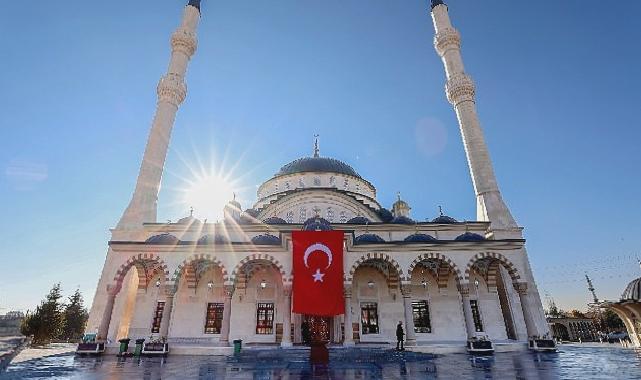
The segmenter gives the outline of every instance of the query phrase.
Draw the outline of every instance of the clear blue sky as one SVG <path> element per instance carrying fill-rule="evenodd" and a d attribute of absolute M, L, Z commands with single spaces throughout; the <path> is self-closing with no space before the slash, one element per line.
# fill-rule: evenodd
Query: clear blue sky
<path fill-rule="evenodd" d="M 439 204 L 454 218 L 474 219 L 475 202 L 455 115 L 444 97 L 444 69 L 432 46 L 433 30 L 426 0 L 224 1 L 204 0 L 198 51 L 188 71 L 189 94 L 177 117 L 160 200 L 159 220 L 177 219 L 188 212 L 175 198 L 199 160 L 222 162 L 241 178 L 240 198 L 245 208 L 255 200 L 255 187 L 291 160 L 311 153 L 313 133 L 321 134 L 321 154 L 347 161 L 378 188 L 380 202 L 389 208 L 398 190 L 412 206 L 415 219 L 434 218 Z M 589 299 L 582 276 L 585 270 L 593 276 L 600 298 L 617 298 L 628 281 L 641 274 L 634 257 L 641 254 L 640 98 L 641 38 L 641 1 L 564 0 L 560 2 L 449 0 L 450 16 L 462 34 L 465 65 L 477 83 L 479 112 L 504 197 L 525 232 L 530 256 L 541 291 L 548 291 L 562 308 L 582 308 Z M 79 286 L 90 302 L 104 261 L 109 234 L 130 199 L 155 106 L 155 85 L 166 69 L 169 53 L 168 38 L 179 22 L 186 0 L 82 1 L 5 1 L 0 4 L 0 206 L 0 308 L 32 309 L 55 282 L 60 281 L 67 294 Z"/>

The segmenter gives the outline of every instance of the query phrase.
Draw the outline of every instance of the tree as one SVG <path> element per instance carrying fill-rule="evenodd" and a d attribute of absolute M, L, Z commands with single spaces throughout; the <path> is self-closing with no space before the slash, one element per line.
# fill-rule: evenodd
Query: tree
<path fill-rule="evenodd" d="M 64 305 L 59 302 L 62 297 L 60 283 L 54 285 L 46 297 L 36 309 L 33 313 L 28 314 L 23 323 L 21 331 L 24 335 L 33 336 L 33 344 L 46 344 L 59 337 L 62 331 L 64 320 L 63 309 Z"/>
<path fill-rule="evenodd" d="M 622 321 L 615 312 L 610 309 L 606 309 L 601 315 L 600 317 L 602 325 L 604 325 L 607 331 L 625 331 L 624 325 Z"/>
<path fill-rule="evenodd" d="M 584 313 L 578 310 L 574 309 L 575 310 L 571 310 L 569 313 L 572 318 L 586 318 Z"/>
<path fill-rule="evenodd" d="M 84 300 L 78 288 L 73 295 L 69 297 L 69 300 L 64 309 L 64 324 L 62 333 L 60 338 L 67 341 L 72 340 L 72 341 L 81 339 L 83 335 L 86 323 L 88 319 L 88 313 L 84 305 Z"/>

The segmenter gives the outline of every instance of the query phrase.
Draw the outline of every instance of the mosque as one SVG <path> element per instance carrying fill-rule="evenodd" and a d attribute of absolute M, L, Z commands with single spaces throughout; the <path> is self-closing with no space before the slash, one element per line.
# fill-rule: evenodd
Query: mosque
<path fill-rule="evenodd" d="M 447 6 L 440 0 L 432 0 L 431 12 L 436 32 L 434 45 L 446 69 L 446 94 L 457 115 L 476 196 L 477 221 L 460 221 L 441 213 L 426 223 L 412 218 L 410 204 L 400 198 L 388 208 L 378 202 L 376 186 L 347 163 L 321 155 L 317 144 L 310 155 L 286 164 L 258 188 L 256 202 L 246 210 L 234 199 L 224 206 L 224 220 L 214 223 L 198 220 L 192 214 L 169 224 L 157 220 L 157 199 L 171 133 L 178 108 L 186 97 L 185 76 L 189 61 L 197 49 L 196 30 L 201 17 L 200 0 L 191 0 L 185 8 L 182 22 L 171 38 L 171 57 L 168 71 L 157 86 L 158 103 L 133 196 L 117 226 L 111 232 L 106 258 L 92 306 L 86 330 L 102 339 L 113 353 L 120 337 L 162 339 L 169 343 L 172 353 L 201 354 L 224 353 L 232 340 L 242 339 L 244 345 L 290 346 L 302 343 L 301 325 L 305 322 L 314 338 L 342 346 L 394 343 L 396 324 L 403 321 L 408 347 L 463 346 L 466 339 L 483 334 L 495 342 L 525 348 L 526 338 L 550 333 L 528 259 L 521 227 L 517 225 L 501 195 L 476 111 L 474 82 L 464 71 L 458 31 L 451 25 Z M 292 230 L 335 230 L 344 231 L 344 314 L 329 318 L 292 313 Z"/>

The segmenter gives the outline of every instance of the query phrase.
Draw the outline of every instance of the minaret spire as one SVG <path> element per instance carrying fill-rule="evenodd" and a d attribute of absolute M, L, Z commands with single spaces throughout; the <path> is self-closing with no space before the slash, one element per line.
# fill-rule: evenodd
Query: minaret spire
<path fill-rule="evenodd" d="M 313 157 L 318 158 L 319 156 L 319 135 L 315 133 L 314 138 L 315 138 L 314 147 Z"/>
<path fill-rule="evenodd" d="M 587 282 L 588 288 L 588 289 L 591 293 L 592 294 L 594 303 L 599 303 L 598 298 L 595 292 L 595 288 L 593 286 L 592 282 L 587 273 L 586 272 L 585 277 Z"/>
<path fill-rule="evenodd" d="M 433 21 L 436 33 L 434 40 L 435 48 L 442 60 L 445 68 L 447 80 L 446 85 L 446 96 L 455 109 L 457 115 L 477 200 L 477 219 L 481 221 L 490 221 L 492 230 L 514 230 L 517 225 L 501 196 L 477 113 L 475 101 L 475 86 L 471 78 L 465 72 L 460 49 L 460 34 L 451 24 L 447 7 L 441 0 L 432 0 L 431 4 Z"/>
<path fill-rule="evenodd" d="M 195 52 L 197 47 L 196 31 L 200 17 L 200 0 L 189 0 L 184 12 L 181 24 L 171 37 L 171 56 L 167 73 L 160 81 L 157 87 L 157 106 L 145 150 L 133 196 L 117 226 L 118 229 L 133 229 L 141 227 L 144 222 L 156 222 L 157 212 L 157 199 L 170 138 L 177 110 L 186 97 L 187 91 L 184 80 L 189 60 Z"/>

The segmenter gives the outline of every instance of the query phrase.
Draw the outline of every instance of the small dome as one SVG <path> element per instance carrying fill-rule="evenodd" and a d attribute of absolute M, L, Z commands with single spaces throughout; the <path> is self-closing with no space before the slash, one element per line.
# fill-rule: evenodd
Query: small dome
<path fill-rule="evenodd" d="M 359 174 L 349 165 L 341 161 L 332 158 L 322 157 L 303 157 L 284 165 L 275 176 L 276 177 L 292 174 L 310 172 L 323 172 L 343 174 L 361 178 Z"/>
<path fill-rule="evenodd" d="M 149 238 L 146 241 L 147 244 L 170 245 L 176 245 L 179 243 L 179 239 L 175 236 L 171 234 L 167 233 L 163 233 L 163 234 L 156 235 Z"/>
<path fill-rule="evenodd" d="M 403 240 L 406 242 L 429 242 L 436 241 L 436 239 L 430 235 L 421 233 L 416 233 L 411 235 L 410 235 Z"/>
<path fill-rule="evenodd" d="M 410 218 L 409 217 L 401 216 L 397 216 L 399 217 L 394 217 L 390 222 L 390 223 L 395 224 L 415 224 L 416 222 Z"/>
<path fill-rule="evenodd" d="M 263 220 L 263 223 L 268 224 L 287 224 L 287 223 L 284 219 L 274 216 L 273 216 Z"/>
<path fill-rule="evenodd" d="M 392 213 L 387 209 L 385 208 L 381 208 L 378 212 L 379 215 L 381 219 L 384 223 L 389 223 L 394 217 Z"/>
<path fill-rule="evenodd" d="M 315 231 L 319 230 L 324 231 L 332 230 L 331 223 L 325 219 L 318 217 L 314 217 L 306 220 L 303 225 L 303 230 L 308 231 Z"/>
<path fill-rule="evenodd" d="M 252 208 L 251 208 L 244 211 L 244 214 L 246 214 L 254 218 L 256 218 L 259 214 L 260 213 L 256 210 Z"/>
<path fill-rule="evenodd" d="M 432 220 L 432 223 L 445 224 L 454 224 L 459 222 L 455 219 L 446 215 L 440 215 Z"/>
<path fill-rule="evenodd" d="M 469 242 L 476 241 L 482 241 L 487 240 L 482 236 L 478 234 L 469 232 L 467 232 L 455 238 L 456 241 L 465 241 Z"/>
<path fill-rule="evenodd" d="M 367 244 L 384 243 L 385 241 L 384 239 L 379 236 L 375 234 L 364 234 L 355 238 L 355 244 Z"/>
<path fill-rule="evenodd" d="M 229 239 L 226 237 L 222 235 L 218 234 L 213 235 L 211 234 L 207 234 L 198 239 L 197 244 L 202 245 L 207 245 L 220 244 L 229 243 Z"/>
<path fill-rule="evenodd" d="M 367 218 L 361 216 L 357 216 L 357 217 L 352 218 L 345 223 L 349 224 L 353 224 L 366 225 L 371 223 L 371 221 Z"/>
<path fill-rule="evenodd" d="M 626 300 L 641 301 L 641 278 L 637 278 L 629 283 L 625 289 L 621 297 L 621 300 Z"/>
<path fill-rule="evenodd" d="M 279 237 L 272 235 L 266 234 L 262 234 L 256 236 L 251 239 L 251 242 L 256 245 L 281 245 L 281 240 Z"/>
<path fill-rule="evenodd" d="M 178 219 L 177 224 L 188 225 L 197 224 L 202 224 L 202 222 L 198 219 L 194 217 L 191 215 Z"/>

